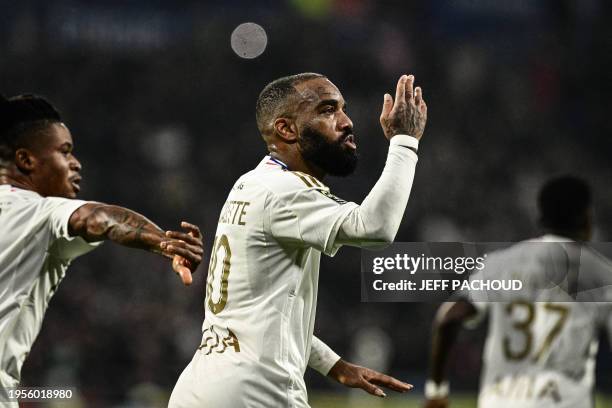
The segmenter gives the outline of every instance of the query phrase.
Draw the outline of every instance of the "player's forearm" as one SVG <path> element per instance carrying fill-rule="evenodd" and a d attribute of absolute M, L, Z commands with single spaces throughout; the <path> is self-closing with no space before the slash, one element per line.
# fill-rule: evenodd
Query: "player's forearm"
<path fill-rule="evenodd" d="M 336 354 L 333 350 L 322 341 L 313 335 L 312 338 L 311 350 L 309 358 L 308 365 L 323 375 L 327 375 L 333 366 L 340 360 L 340 356 Z"/>
<path fill-rule="evenodd" d="M 131 210 L 117 206 L 101 204 L 93 205 L 88 203 L 89 208 L 79 209 L 80 214 L 76 214 L 71 217 L 71 234 L 80 236 L 89 241 L 109 240 L 125 246 L 139 248 L 157 253 L 161 252 L 159 245 L 164 238 L 164 232 L 156 225 L 145 217 Z"/>
<path fill-rule="evenodd" d="M 399 135 L 392 138 L 386 163 L 381 176 L 361 205 L 353 210 L 347 217 L 339 230 L 338 239 L 343 243 L 359 246 L 377 246 L 393 242 L 399 228 L 410 194 L 414 178 L 416 165 L 418 158 L 414 151 L 418 146 L 418 141 L 414 138 L 404 135 Z"/>
<path fill-rule="evenodd" d="M 455 302 L 448 302 L 441 305 L 433 322 L 432 335 L 432 343 L 430 361 L 430 379 L 439 384 L 446 380 L 447 376 L 447 368 L 449 356 L 456 341 L 460 329 L 465 321 L 476 315 L 476 308 L 470 303 L 463 300 Z"/>
<path fill-rule="evenodd" d="M 432 337 L 432 341 L 430 361 L 430 379 L 439 384 L 447 379 L 447 374 L 446 370 L 450 353 L 451 350 L 455 342 L 460 325 L 456 322 L 443 321 L 445 322 L 434 321 Z"/>

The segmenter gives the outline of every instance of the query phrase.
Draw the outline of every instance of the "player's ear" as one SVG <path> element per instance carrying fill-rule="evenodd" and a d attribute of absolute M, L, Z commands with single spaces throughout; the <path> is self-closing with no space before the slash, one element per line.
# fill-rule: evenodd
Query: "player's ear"
<path fill-rule="evenodd" d="M 37 161 L 36 157 L 32 153 L 32 152 L 27 149 L 23 148 L 18 148 L 15 153 L 15 164 L 19 170 L 25 173 L 29 173 L 35 168 Z"/>
<path fill-rule="evenodd" d="M 275 134 L 287 143 L 290 144 L 297 142 L 297 126 L 293 120 L 289 118 L 281 118 L 276 118 L 273 125 Z"/>

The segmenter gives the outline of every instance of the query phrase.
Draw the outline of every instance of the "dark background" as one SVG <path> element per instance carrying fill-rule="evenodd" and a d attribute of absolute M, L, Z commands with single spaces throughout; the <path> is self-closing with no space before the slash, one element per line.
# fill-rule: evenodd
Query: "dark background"
<path fill-rule="evenodd" d="M 432 0 L 410 1 L 337 0 L 249 1 L 1 1 L 0 19 L 0 91 L 7 95 L 30 92 L 45 95 L 58 106 L 73 134 L 84 177 L 81 198 L 117 204 L 140 211 L 166 228 L 176 228 L 183 218 L 201 226 L 208 248 L 213 240 L 219 212 L 234 179 L 255 166 L 266 152 L 253 120 L 255 100 L 265 84 L 279 76 L 306 71 L 323 72 L 340 88 L 350 107 L 361 158 L 356 174 L 346 179 L 326 179 L 336 196 L 360 202 L 379 176 L 388 149 L 378 123 L 384 92 L 393 93 L 398 76 L 413 72 L 429 106 L 429 121 L 420 149 L 416 180 L 397 241 L 515 241 L 538 234 L 534 199 L 539 185 L 550 176 L 570 172 L 587 178 L 594 188 L 598 241 L 612 241 L 612 196 L 610 94 L 612 3 L 602 0 L 558 1 Z M 203 263 L 192 287 L 185 289 L 164 261 L 149 254 L 107 244 L 75 262 L 49 308 L 43 329 L 24 368 L 23 385 L 74 384 L 89 406 L 127 405 L 145 395 L 166 395 L 199 344 L 207 261 Z M 360 304 L 359 250 L 346 247 L 335 258 L 322 261 L 316 334 L 340 353 L 361 363 L 358 342 L 369 334 L 387 351 L 376 363 L 420 387 L 426 376 L 428 341 L 435 304 Z M 477 390 L 482 331 L 462 334 L 452 371 L 453 390 Z M 254 21 L 267 30 L 268 48 L 255 60 L 240 59 L 230 48 L 230 35 L 238 23 Z M 612 360 L 605 344 L 598 365 L 598 390 L 612 390 Z M 310 371 L 306 377 L 312 390 L 331 388 L 329 381 Z"/>

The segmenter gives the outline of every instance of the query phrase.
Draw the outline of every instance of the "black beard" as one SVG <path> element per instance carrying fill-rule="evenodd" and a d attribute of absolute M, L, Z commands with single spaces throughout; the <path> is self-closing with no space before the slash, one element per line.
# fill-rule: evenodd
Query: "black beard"
<path fill-rule="evenodd" d="M 349 133 L 346 134 L 336 142 L 328 142 L 323 134 L 310 127 L 305 126 L 302 130 L 300 139 L 298 141 L 302 155 L 306 160 L 316 165 L 320 168 L 327 174 L 334 176 L 347 176 L 353 173 L 357 165 L 358 157 L 354 150 L 347 149 L 344 145 L 345 138 Z"/>

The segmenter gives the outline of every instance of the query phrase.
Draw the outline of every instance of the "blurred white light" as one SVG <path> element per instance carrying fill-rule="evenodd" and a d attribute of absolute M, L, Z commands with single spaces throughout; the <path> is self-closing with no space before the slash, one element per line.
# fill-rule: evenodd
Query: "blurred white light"
<path fill-rule="evenodd" d="M 267 36 L 265 30 L 258 24 L 248 22 L 239 25 L 231 34 L 231 46 L 233 50 L 239 57 L 247 59 L 252 59 L 257 57 L 263 53 L 267 45 Z"/>

